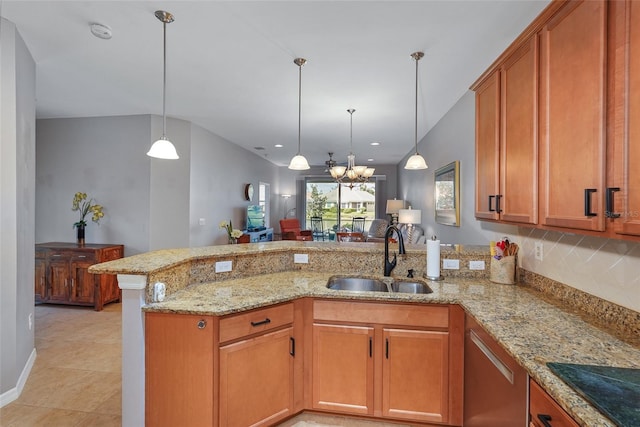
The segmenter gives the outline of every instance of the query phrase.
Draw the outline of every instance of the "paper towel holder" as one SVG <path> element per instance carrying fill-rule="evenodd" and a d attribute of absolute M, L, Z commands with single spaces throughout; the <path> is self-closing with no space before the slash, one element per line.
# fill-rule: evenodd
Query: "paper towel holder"
<path fill-rule="evenodd" d="M 427 273 L 428 269 L 427 267 L 427 272 L 426 270 L 424 274 L 423 272 L 423 278 L 424 278 L 430 281 L 440 281 L 444 280 L 444 276 L 441 274 L 438 276 L 429 276 Z M 434 241 L 438 238 L 434 235 L 433 235 L 430 240 Z M 440 268 L 438 268 L 438 271 L 440 271 Z"/>

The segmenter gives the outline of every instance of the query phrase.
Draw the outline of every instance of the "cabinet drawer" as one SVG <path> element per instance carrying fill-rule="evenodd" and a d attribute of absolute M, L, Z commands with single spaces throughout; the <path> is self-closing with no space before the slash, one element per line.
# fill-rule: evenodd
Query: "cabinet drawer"
<path fill-rule="evenodd" d="M 111 261 L 112 260 L 118 259 L 123 257 L 123 251 L 121 247 L 114 247 L 112 248 L 105 249 L 102 251 L 101 258 L 101 262 Z"/>
<path fill-rule="evenodd" d="M 82 252 L 78 251 L 80 252 L 74 252 L 70 253 L 71 262 L 72 261 L 79 262 L 77 261 L 91 263 L 96 263 L 96 257 L 95 253 L 91 252 Z"/>
<path fill-rule="evenodd" d="M 555 427 L 578 427 L 578 425 L 542 388 L 534 381 L 530 379 L 530 408 L 531 424 L 535 426 L 543 425 L 537 416 L 550 417 L 546 419 Z"/>
<path fill-rule="evenodd" d="M 222 343 L 244 337 L 252 334 L 265 332 L 293 322 L 294 312 L 292 302 L 287 304 L 255 310 L 250 312 L 234 315 L 221 319 L 219 323 L 220 337 L 220 343 Z"/>
<path fill-rule="evenodd" d="M 315 300 L 314 305 L 314 321 L 369 323 L 392 325 L 401 325 L 405 327 L 418 327 L 447 328 L 449 324 L 449 310 L 447 306 L 425 305 L 409 305 L 382 303 L 374 303 L 320 300 Z"/>

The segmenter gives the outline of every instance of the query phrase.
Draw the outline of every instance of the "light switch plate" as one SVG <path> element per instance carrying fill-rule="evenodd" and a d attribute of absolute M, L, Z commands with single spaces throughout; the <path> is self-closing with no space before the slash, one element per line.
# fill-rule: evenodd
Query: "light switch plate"
<path fill-rule="evenodd" d="M 459 268 L 459 259 L 444 259 L 443 262 L 443 269 L 451 269 L 458 270 Z"/>
<path fill-rule="evenodd" d="M 305 264 L 309 262 L 308 258 L 308 254 L 294 254 L 294 263 L 305 263 Z"/>
<path fill-rule="evenodd" d="M 232 271 L 232 261 L 220 261 L 215 263 L 215 272 L 218 273 L 224 272 L 228 272 Z"/>
<path fill-rule="evenodd" d="M 469 269 L 472 270 L 484 270 L 485 268 L 485 261 L 479 260 L 475 260 L 477 261 L 469 261 Z"/>

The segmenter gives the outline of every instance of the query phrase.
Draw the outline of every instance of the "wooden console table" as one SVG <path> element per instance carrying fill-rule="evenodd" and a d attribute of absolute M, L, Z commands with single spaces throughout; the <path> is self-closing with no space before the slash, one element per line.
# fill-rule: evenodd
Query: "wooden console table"
<path fill-rule="evenodd" d="M 89 273 L 88 269 L 91 265 L 116 259 L 122 258 L 124 254 L 124 246 L 108 244 L 87 244 L 80 247 L 75 243 L 51 242 L 36 244 L 35 249 L 35 302 L 46 303 L 93 306 L 97 312 L 103 309 L 104 304 L 120 300 L 121 293 L 117 281 L 116 275 L 100 275 Z"/>

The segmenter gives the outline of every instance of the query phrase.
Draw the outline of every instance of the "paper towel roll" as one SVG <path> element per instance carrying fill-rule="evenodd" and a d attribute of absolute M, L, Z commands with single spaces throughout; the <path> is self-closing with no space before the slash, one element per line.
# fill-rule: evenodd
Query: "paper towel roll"
<path fill-rule="evenodd" d="M 427 240 L 427 278 L 434 280 L 438 280 L 440 276 L 440 240 L 433 240 L 429 239 L 431 240 Z"/>

